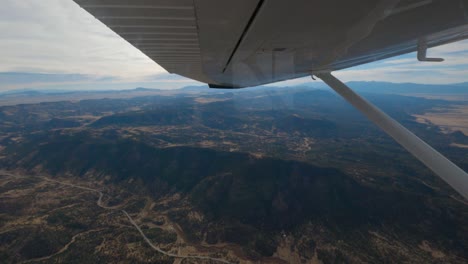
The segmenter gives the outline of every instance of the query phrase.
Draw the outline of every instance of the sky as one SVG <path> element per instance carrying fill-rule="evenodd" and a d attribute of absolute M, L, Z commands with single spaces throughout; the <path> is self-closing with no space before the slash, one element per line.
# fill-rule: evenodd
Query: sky
<path fill-rule="evenodd" d="M 190 85 L 201 85 L 201 83 L 176 75 L 167 73 L 164 69 L 128 43 L 70 0 L 1 0 L 0 13 L 0 92 L 9 90 L 28 89 L 87 90 L 126 89 L 141 87 L 167 89 L 178 88 Z M 373 63 L 367 64 L 337 72 L 336 76 L 345 81 L 369 81 L 406 82 L 436 84 L 468 82 L 468 40 L 430 49 L 428 53 L 429 57 L 444 57 L 445 63 L 419 63 L 415 54 L 409 54 Z M 311 82 L 311 78 L 302 78 L 274 84 L 280 86 Z"/>

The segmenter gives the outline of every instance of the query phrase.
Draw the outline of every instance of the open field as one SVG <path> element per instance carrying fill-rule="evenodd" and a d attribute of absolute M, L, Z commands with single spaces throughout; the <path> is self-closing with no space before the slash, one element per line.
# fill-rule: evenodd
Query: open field
<path fill-rule="evenodd" d="M 418 122 L 426 124 L 431 123 L 440 127 L 443 131 L 447 132 L 451 132 L 460 131 L 468 136 L 468 105 L 456 105 L 449 108 L 437 108 L 430 111 L 422 115 L 414 115 L 417 119 Z"/>
<path fill-rule="evenodd" d="M 437 99 L 450 101 L 463 102 L 468 102 L 468 94 L 456 94 L 458 95 L 450 94 L 434 94 L 414 93 L 411 93 L 407 94 L 402 94 L 405 95 L 410 96 L 423 98 L 430 99 Z"/>

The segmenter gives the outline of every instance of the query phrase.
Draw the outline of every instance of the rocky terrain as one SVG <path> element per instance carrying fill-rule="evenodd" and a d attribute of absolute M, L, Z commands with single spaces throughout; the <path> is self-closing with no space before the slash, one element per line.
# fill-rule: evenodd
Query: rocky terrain
<path fill-rule="evenodd" d="M 286 89 L 273 89 L 233 92 L 187 92 L 122 99 L 101 99 L 39 103 L 0 107 L 0 167 L 3 171 L 0 180 L 0 256 L 8 262 L 65 263 L 79 262 L 108 263 L 216 263 L 218 259 L 232 263 L 358 263 L 366 262 L 463 263 L 468 262 L 468 209 L 466 201 L 338 97 L 326 91 L 302 88 Z M 450 130 L 419 118 L 429 113 L 467 106 L 467 102 L 384 94 L 365 94 L 368 98 L 468 171 L 467 136 L 455 128 Z M 162 254 L 149 245 L 122 210 L 126 211 L 154 245 L 170 255 Z M 97 203 L 99 191 L 103 193 L 102 207 Z M 213 259 L 195 259 L 188 256 L 207 256 Z"/>

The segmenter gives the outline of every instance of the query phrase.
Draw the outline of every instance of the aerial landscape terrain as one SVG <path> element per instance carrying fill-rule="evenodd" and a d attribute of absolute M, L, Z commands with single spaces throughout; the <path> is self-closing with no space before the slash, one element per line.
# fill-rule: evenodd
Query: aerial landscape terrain
<path fill-rule="evenodd" d="M 468 263 L 468 202 L 417 160 L 339 97 L 318 83 L 291 87 L 261 87 L 237 90 L 219 90 L 193 86 L 171 91 L 141 88 L 116 92 L 42 92 L 24 91 L 0 94 L 0 263 Z M 468 84 L 446 85 L 428 85 L 356 82 L 349 85 L 468 172 Z"/>

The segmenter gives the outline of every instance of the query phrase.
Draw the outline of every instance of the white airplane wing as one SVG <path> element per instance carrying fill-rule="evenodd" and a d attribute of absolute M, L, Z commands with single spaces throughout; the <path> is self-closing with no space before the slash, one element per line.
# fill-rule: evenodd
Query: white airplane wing
<path fill-rule="evenodd" d="M 213 87 L 247 87 L 300 77 L 325 70 L 333 71 L 406 53 L 416 51 L 418 46 L 431 47 L 463 39 L 468 36 L 468 0 L 361 0 L 357 1 L 343 0 L 136 0 L 73 0 L 79 5 L 168 71 L 209 84 Z"/>

